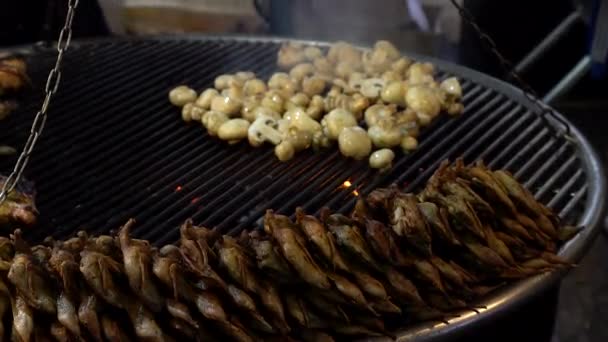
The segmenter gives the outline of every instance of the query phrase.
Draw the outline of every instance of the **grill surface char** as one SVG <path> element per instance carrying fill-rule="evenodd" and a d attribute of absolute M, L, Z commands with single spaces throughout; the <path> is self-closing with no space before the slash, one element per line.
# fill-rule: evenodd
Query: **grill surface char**
<path fill-rule="evenodd" d="M 322 153 L 304 152 L 288 163 L 277 162 L 271 148 L 252 149 L 246 143 L 230 146 L 208 137 L 198 125 L 184 125 L 178 109 L 169 105 L 167 91 L 179 84 L 187 84 L 198 90 L 211 86 L 215 75 L 249 69 L 265 79 L 275 70 L 275 57 L 280 43 L 272 40 L 198 37 L 181 39 L 167 38 L 78 42 L 66 57 L 62 85 L 51 107 L 46 129 L 26 171 L 26 177 L 36 183 L 41 225 L 28 236 L 35 241 L 50 235 L 63 239 L 82 229 L 96 234 L 116 229 L 132 216 L 139 221 L 132 235 L 161 244 L 174 241 L 178 236 L 177 226 L 190 216 L 197 222 L 229 233 L 255 227 L 267 207 L 288 214 L 297 206 L 303 206 L 308 213 L 326 206 L 345 212 L 351 209 L 355 199 L 354 190 L 364 195 L 374 188 L 395 182 L 407 190 L 414 190 L 421 186 L 443 159 L 464 156 L 466 162 L 482 159 L 493 168 L 509 169 L 542 201 L 554 209 L 569 223 L 588 226 L 561 253 L 570 260 L 578 259 L 595 234 L 603 203 L 603 174 L 595 154 L 575 129 L 576 143 L 553 135 L 550 127 L 534 113 L 516 89 L 475 72 L 438 61 L 432 61 L 444 75 L 455 74 L 463 85 L 466 113 L 459 118 L 438 120 L 421 134 L 419 150 L 406 156 L 399 153 L 391 172 L 381 173 L 368 169 L 367 163 L 347 160 L 334 149 Z M 534 278 L 503 290 L 479 304 L 489 307 L 481 315 L 468 313 L 430 331 L 424 326 L 408 330 L 402 336 L 424 339 L 456 332 L 463 326 L 501 312 L 509 305 L 496 306 L 502 299 L 513 305 L 558 279 L 558 273 Z M 25 141 L 33 115 L 40 104 L 44 78 L 55 59 L 53 51 L 37 48 L 29 57 L 30 72 L 34 86 L 21 109 L 0 125 L 0 142 L 20 146 Z M 0 159 L 0 170 L 8 171 L 14 162 L 14 158 Z M 352 187 L 342 186 L 345 181 L 352 182 Z"/>

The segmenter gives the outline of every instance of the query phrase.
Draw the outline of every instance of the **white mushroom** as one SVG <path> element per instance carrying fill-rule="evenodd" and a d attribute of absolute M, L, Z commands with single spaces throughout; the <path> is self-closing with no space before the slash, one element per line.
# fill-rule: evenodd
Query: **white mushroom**
<path fill-rule="evenodd" d="M 306 113 L 313 119 L 318 120 L 320 119 L 324 109 L 324 98 L 319 95 L 314 95 L 311 99 L 306 110 Z"/>
<path fill-rule="evenodd" d="M 379 121 L 384 118 L 388 118 L 397 111 L 395 106 L 389 106 L 381 104 L 376 104 L 369 107 L 365 110 L 364 117 L 366 123 L 368 127 L 371 127 L 377 125 Z"/>
<path fill-rule="evenodd" d="M 299 87 L 297 82 L 291 78 L 288 74 L 280 72 L 272 75 L 268 82 L 268 88 L 273 90 L 282 96 L 283 99 L 287 99 L 296 93 Z"/>
<path fill-rule="evenodd" d="M 434 69 L 433 65 L 429 63 L 413 63 L 407 71 L 407 79 L 411 85 L 423 84 L 434 83 L 435 81 L 433 77 Z"/>
<path fill-rule="evenodd" d="M 368 135 L 375 146 L 379 148 L 394 147 L 399 145 L 402 139 L 402 133 L 401 128 L 393 124 L 392 120 L 388 119 L 382 119 L 378 125 L 370 127 L 368 130 Z"/>
<path fill-rule="evenodd" d="M 464 111 L 464 106 L 462 103 L 456 102 L 458 103 L 453 103 L 449 105 L 447 109 L 447 113 L 452 116 L 458 115 L 463 113 Z"/>
<path fill-rule="evenodd" d="M 275 111 L 269 108 L 263 106 L 259 106 L 255 108 L 251 114 L 252 118 L 254 119 L 250 121 L 253 121 L 258 118 L 262 116 L 265 116 L 270 117 L 276 120 L 277 120 L 281 119 L 281 115 Z"/>
<path fill-rule="evenodd" d="M 417 115 L 418 123 L 423 127 L 427 126 L 432 122 L 433 118 L 429 115 L 421 112 L 417 112 L 416 115 Z"/>
<path fill-rule="evenodd" d="M 343 129 L 351 127 L 357 126 L 357 122 L 353 114 L 347 110 L 340 108 L 336 108 L 330 112 L 322 119 L 321 124 L 323 128 L 323 133 L 329 138 L 333 140 L 339 139 L 338 138 Z"/>
<path fill-rule="evenodd" d="M 441 101 L 437 90 L 424 85 L 418 85 L 414 86 L 411 86 L 407 91 L 405 99 L 408 107 L 418 113 L 422 113 L 431 116 L 432 118 L 438 115 L 441 110 Z"/>
<path fill-rule="evenodd" d="M 283 113 L 284 109 L 284 98 L 275 91 L 273 90 L 267 92 L 261 102 L 261 106 L 265 107 L 274 111 L 275 112 L 279 113 Z"/>
<path fill-rule="evenodd" d="M 205 112 L 206 110 L 205 109 L 200 107 L 193 103 L 187 103 L 182 109 L 182 119 L 187 122 L 191 121 L 196 121 L 200 122 L 202 118 L 202 116 Z"/>
<path fill-rule="evenodd" d="M 312 63 L 302 63 L 295 66 L 290 70 L 289 75 L 291 78 L 297 82 L 301 82 L 304 78 L 313 74 L 314 74 L 315 68 Z"/>
<path fill-rule="evenodd" d="M 391 42 L 384 40 L 378 40 L 374 45 L 374 50 L 381 51 L 385 53 L 387 57 L 390 61 L 394 61 L 400 58 L 401 55 L 399 51 Z"/>
<path fill-rule="evenodd" d="M 407 136 L 402 139 L 401 143 L 401 147 L 404 152 L 409 152 L 415 150 L 418 146 L 418 142 L 416 138 L 409 136 Z"/>
<path fill-rule="evenodd" d="M 239 141 L 248 137 L 248 129 L 250 125 L 249 121 L 242 119 L 239 118 L 235 119 L 231 119 L 225 122 L 219 127 L 218 132 L 218 136 L 220 139 L 228 141 L 230 143 L 235 143 Z"/>
<path fill-rule="evenodd" d="M 358 72 L 354 72 L 349 75 L 348 80 L 348 84 L 350 88 L 356 91 L 359 91 L 362 85 L 362 84 L 366 77 L 364 73 Z"/>
<path fill-rule="evenodd" d="M 261 145 L 265 142 L 269 142 L 275 145 L 279 144 L 282 139 L 281 134 L 278 130 L 278 126 L 277 121 L 273 118 L 264 116 L 260 116 L 249 126 L 248 131 L 248 141 L 252 146 L 257 147 Z"/>
<path fill-rule="evenodd" d="M 208 88 L 202 92 L 196 100 L 195 104 L 200 107 L 206 109 L 210 109 L 211 103 L 214 97 L 218 96 L 219 94 L 218 90 L 212 88 Z"/>
<path fill-rule="evenodd" d="M 333 65 L 327 58 L 323 57 L 319 57 L 315 59 L 314 58 L 313 64 L 318 74 L 330 77 L 331 76 L 333 75 Z"/>
<path fill-rule="evenodd" d="M 289 122 L 289 127 L 293 127 L 301 131 L 309 132 L 313 134 L 317 131 L 321 131 L 321 124 L 307 115 L 304 109 L 300 108 L 295 108 L 288 111 L 284 114 L 283 118 Z"/>
<path fill-rule="evenodd" d="M 362 81 L 360 91 L 362 95 L 368 98 L 373 99 L 378 98 L 386 83 L 383 79 L 379 78 L 369 78 L 371 79 L 366 79 Z"/>
<path fill-rule="evenodd" d="M 271 89 L 278 89 L 282 88 L 283 84 L 290 81 L 290 77 L 289 74 L 282 72 L 278 72 L 276 73 L 275 73 L 269 78 L 268 83 L 268 88 Z"/>
<path fill-rule="evenodd" d="M 234 86 L 231 86 L 221 91 L 220 95 L 228 97 L 232 100 L 234 100 L 238 102 L 242 102 L 244 98 L 244 96 L 242 88 Z"/>
<path fill-rule="evenodd" d="M 327 148 L 331 146 L 332 142 L 322 131 L 319 131 L 314 134 L 313 135 L 312 145 L 315 150 L 318 150 L 323 148 Z"/>
<path fill-rule="evenodd" d="M 440 87 L 450 98 L 455 99 L 460 99 L 462 96 L 462 89 L 460 83 L 457 78 L 453 77 L 450 77 L 441 82 Z"/>
<path fill-rule="evenodd" d="M 275 154 L 277 158 L 281 161 L 287 161 L 293 158 L 293 157 L 295 153 L 295 149 L 292 144 L 288 141 L 283 141 L 275 147 Z"/>
<path fill-rule="evenodd" d="M 255 121 L 256 117 L 254 112 L 256 108 L 260 107 L 260 103 L 261 99 L 255 96 L 250 96 L 244 99 L 241 111 L 241 116 L 245 119 L 251 122 Z"/>
<path fill-rule="evenodd" d="M 245 82 L 243 86 L 243 91 L 246 96 L 259 95 L 265 93 L 267 89 L 266 85 L 262 80 L 258 79 L 250 79 Z"/>
<path fill-rule="evenodd" d="M 401 81 L 403 80 L 403 76 L 399 73 L 393 70 L 388 70 L 384 72 L 381 77 L 385 82 L 389 83 L 395 81 Z"/>
<path fill-rule="evenodd" d="M 325 90 L 326 84 L 325 80 L 317 76 L 312 76 L 308 77 L 305 77 L 302 82 L 302 91 L 309 96 L 320 95 Z"/>
<path fill-rule="evenodd" d="M 395 156 L 394 152 L 390 149 L 385 148 L 376 151 L 372 153 L 369 159 L 369 164 L 371 168 L 382 169 L 389 169 L 392 164 L 393 159 L 394 160 Z"/>
<path fill-rule="evenodd" d="M 316 58 L 317 58 L 322 56 L 322 52 L 318 47 L 310 46 L 304 49 L 303 53 L 307 60 L 312 61 Z"/>
<path fill-rule="evenodd" d="M 363 54 L 362 58 L 364 69 L 369 75 L 377 75 L 382 73 L 390 68 L 393 61 L 389 58 L 389 54 L 385 51 L 380 49 L 372 49 L 374 50 L 367 51 Z"/>
<path fill-rule="evenodd" d="M 285 105 L 286 109 L 289 110 L 296 107 L 304 108 L 308 108 L 307 107 L 310 101 L 310 97 L 309 96 L 305 94 L 300 92 L 301 93 L 297 93 L 290 98 Z"/>
<path fill-rule="evenodd" d="M 339 41 L 331 45 L 327 55 L 328 60 L 333 63 L 344 62 L 356 66 L 361 64 L 361 51 L 352 45 L 343 41 Z"/>
<path fill-rule="evenodd" d="M 245 81 L 241 79 L 236 77 L 237 76 L 227 74 L 223 74 L 216 77 L 214 81 L 214 87 L 218 90 L 222 90 L 231 87 L 231 86 L 242 87 Z"/>
<path fill-rule="evenodd" d="M 334 71 L 335 75 L 342 78 L 346 79 L 350 74 L 357 71 L 359 67 L 360 63 L 354 64 L 348 61 L 341 61 L 336 64 Z"/>
<path fill-rule="evenodd" d="M 196 101 L 197 95 L 196 91 L 184 85 L 182 85 L 172 89 L 169 93 L 169 99 L 172 104 L 179 107 L 183 106 L 188 103 Z"/>
<path fill-rule="evenodd" d="M 203 125 L 207 130 L 209 135 L 216 136 L 221 125 L 228 121 L 229 117 L 225 114 L 220 112 L 214 111 L 208 111 L 203 115 L 201 120 Z"/>
<path fill-rule="evenodd" d="M 343 129 L 340 134 L 338 140 L 340 150 L 343 155 L 347 157 L 351 157 L 358 160 L 365 158 L 370 154 L 372 147 L 372 143 L 365 130 L 358 126 L 353 127 L 348 127 Z"/>
<path fill-rule="evenodd" d="M 214 97 L 211 102 L 211 111 L 218 111 L 224 113 L 229 116 L 233 116 L 237 115 L 240 111 L 242 104 L 242 102 L 232 98 L 232 97 L 221 95 Z"/>
<path fill-rule="evenodd" d="M 391 70 L 392 70 L 398 73 L 403 76 L 405 76 L 405 73 L 412 63 L 412 60 L 409 58 L 404 56 L 395 61 L 391 64 Z"/>
<path fill-rule="evenodd" d="M 348 104 L 348 108 L 355 117 L 357 121 L 361 120 L 363 116 L 364 111 L 370 106 L 370 100 L 359 93 L 356 93 L 351 96 Z"/>
<path fill-rule="evenodd" d="M 294 127 L 290 127 L 287 131 L 283 136 L 283 141 L 289 141 L 294 148 L 296 152 L 303 150 L 311 146 L 313 139 L 313 134 L 308 131 L 303 131 L 299 130 Z"/>
<path fill-rule="evenodd" d="M 407 91 L 407 83 L 402 81 L 394 81 L 387 84 L 382 91 L 381 97 L 384 102 L 396 104 L 400 106 L 406 106 L 405 100 L 405 96 Z"/>
<path fill-rule="evenodd" d="M 242 71 L 235 73 L 234 77 L 243 82 L 245 82 L 247 81 L 255 78 L 255 73 L 254 73 L 250 71 Z"/>
<path fill-rule="evenodd" d="M 278 53 L 277 63 L 280 67 L 285 69 L 293 66 L 301 62 L 305 59 L 304 53 L 300 47 L 291 43 L 284 43 L 281 47 Z"/>

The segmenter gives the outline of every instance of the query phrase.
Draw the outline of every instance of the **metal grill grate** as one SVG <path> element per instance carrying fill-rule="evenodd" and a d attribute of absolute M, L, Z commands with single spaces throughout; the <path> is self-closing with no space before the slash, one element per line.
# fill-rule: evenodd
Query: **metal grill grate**
<path fill-rule="evenodd" d="M 244 143 L 231 147 L 210 138 L 196 125 L 186 126 L 181 120 L 177 109 L 168 104 L 167 93 L 173 86 L 184 83 L 200 90 L 211 86 L 215 75 L 249 69 L 266 78 L 275 70 L 275 58 L 279 45 L 277 41 L 223 38 L 158 39 L 79 42 L 66 57 L 62 86 L 51 109 L 46 130 L 26 172 L 26 177 L 36 182 L 42 227 L 32 232 L 29 238 L 36 240 L 50 234 L 59 238 L 68 236 L 81 228 L 98 234 L 117 228 L 133 216 L 140 222 L 132 234 L 162 244 L 177 239 L 177 226 L 190 216 L 197 223 L 232 232 L 255 226 L 267 207 L 290 214 L 298 205 L 313 213 L 325 205 L 344 212 L 354 205 L 354 190 L 364 194 L 374 188 L 396 182 L 410 191 L 419 188 L 443 159 L 464 156 L 467 162 L 482 158 L 492 167 L 509 169 L 533 191 L 540 200 L 552 207 L 570 223 L 591 225 L 572 244 L 570 258 L 577 258 L 593 234 L 603 200 L 603 176 L 597 158 L 577 131 L 578 146 L 563 138 L 555 138 L 545 123 L 529 110 L 525 100 L 514 88 L 470 70 L 433 60 L 443 75 L 454 74 L 460 78 L 464 91 L 465 114 L 459 118 L 439 120 L 421 134 L 419 150 L 407 155 L 398 155 L 394 168 L 388 173 L 380 174 L 367 168 L 367 163 L 347 160 L 334 150 L 321 153 L 303 152 L 287 164 L 276 161 L 271 148 L 253 149 Z M 0 142 L 21 146 L 25 140 L 33 114 L 40 101 L 42 78 L 54 60 L 51 51 L 34 50 L 29 61 L 34 88 L 22 109 L 0 126 Z M 14 161 L 9 157 L 0 161 L 0 170 L 8 170 Z M 348 189 L 342 185 L 347 179 L 353 184 Z"/>

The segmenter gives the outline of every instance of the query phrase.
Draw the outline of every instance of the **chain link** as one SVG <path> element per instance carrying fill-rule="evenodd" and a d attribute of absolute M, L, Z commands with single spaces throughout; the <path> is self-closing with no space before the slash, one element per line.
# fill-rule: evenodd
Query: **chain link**
<path fill-rule="evenodd" d="M 543 103 L 536 92 L 515 70 L 513 63 L 502 54 L 499 51 L 495 42 L 477 23 L 474 17 L 466 8 L 459 4 L 457 0 L 450 0 L 459 12 L 461 17 L 473 28 L 482 42 L 492 53 L 496 57 L 504 71 L 513 80 L 514 80 L 521 89 L 523 94 L 528 100 L 532 104 L 537 108 L 539 117 L 553 129 L 554 133 L 558 136 L 562 133 L 563 137 L 571 141 L 575 141 L 571 136 L 571 128 L 569 123 L 562 118 L 549 106 Z M 558 132 L 556 127 L 548 122 L 547 115 L 550 116 L 564 127 L 565 132 Z"/>
<path fill-rule="evenodd" d="M 72 24 L 75 11 L 78 5 L 79 0 L 69 0 L 65 23 L 60 33 L 57 45 L 57 49 L 58 55 L 53 69 L 49 72 L 45 86 L 45 97 L 40 109 L 37 113 L 32 124 L 29 136 L 21 153 L 11 173 L 4 182 L 0 195 L 0 204 L 4 202 L 9 194 L 20 181 L 23 172 L 29 161 L 30 156 L 35 146 L 38 139 L 41 135 L 45 126 L 47 118 L 47 112 L 52 99 L 58 89 L 61 78 L 61 66 L 64 54 L 68 49 L 71 41 L 72 33 Z"/>

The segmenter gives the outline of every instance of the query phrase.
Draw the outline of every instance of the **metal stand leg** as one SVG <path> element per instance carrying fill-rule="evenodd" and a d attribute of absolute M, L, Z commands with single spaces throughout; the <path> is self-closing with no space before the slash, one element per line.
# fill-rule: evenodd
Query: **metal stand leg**
<path fill-rule="evenodd" d="M 558 84 L 553 87 L 543 99 L 544 102 L 549 104 L 557 98 L 569 90 L 581 79 L 590 71 L 592 63 L 589 55 L 585 55 L 569 73 L 562 78 Z"/>
<path fill-rule="evenodd" d="M 565 34 L 569 32 L 572 26 L 578 22 L 581 18 L 579 12 L 574 12 L 565 19 L 545 38 L 515 66 L 515 71 L 518 73 L 523 73 L 529 69 L 534 64 L 547 53 L 549 49 L 555 45 Z"/>

